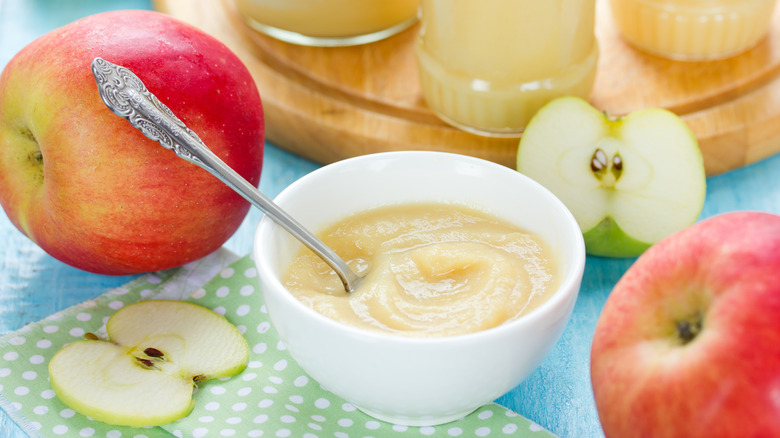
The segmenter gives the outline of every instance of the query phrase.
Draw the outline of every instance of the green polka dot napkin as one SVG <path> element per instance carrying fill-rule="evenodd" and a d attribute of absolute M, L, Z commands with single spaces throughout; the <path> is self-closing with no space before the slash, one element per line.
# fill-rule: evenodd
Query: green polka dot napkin
<path fill-rule="evenodd" d="M 438 437 L 471 436 L 553 437 L 550 433 L 527 419 L 497 404 L 487 405 L 460 420 L 435 427 L 403 427 L 375 420 L 323 388 L 305 374 L 289 355 L 272 327 L 258 289 L 257 272 L 249 255 L 239 259 L 225 251 L 183 267 L 145 275 L 125 285 L 0 338 L 0 405 L 31 437 L 133 437 L 137 438 L 174 437 Z M 188 417 L 160 427 L 134 428 L 107 425 L 78 414 L 59 401 L 48 383 L 48 361 L 63 345 L 81 338 L 89 331 L 104 336 L 106 321 L 113 312 L 125 305 L 141 299 L 185 299 L 209 308 L 224 316 L 240 329 L 251 347 L 247 369 L 236 376 L 202 383 L 195 395 L 195 407 Z"/>

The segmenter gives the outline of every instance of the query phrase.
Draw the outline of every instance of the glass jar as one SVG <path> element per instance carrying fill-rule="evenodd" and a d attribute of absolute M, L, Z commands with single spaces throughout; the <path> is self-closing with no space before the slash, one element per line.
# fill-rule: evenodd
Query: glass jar
<path fill-rule="evenodd" d="M 652 54 L 672 59 L 687 60 L 706 60 L 724 58 L 738 54 L 750 48 L 766 35 L 769 29 L 776 0 L 609 0 L 615 24 L 625 40 L 637 48 Z"/>
<path fill-rule="evenodd" d="M 369 43 L 383 39 L 402 31 L 414 24 L 418 17 L 419 0 L 234 0 L 239 13 L 250 27 L 259 32 L 290 43 L 312 46 L 344 46 Z"/>
<path fill-rule="evenodd" d="M 428 107 L 442 119 L 455 126 L 478 134 L 498 136 L 518 135 L 538 109 L 553 98 L 565 95 L 574 95 L 587 98 L 594 82 L 598 57 L 598 45 L 594 34 L 595 0 L 421 0 L 421 31 L 415 47 L 423 95 Z"/>

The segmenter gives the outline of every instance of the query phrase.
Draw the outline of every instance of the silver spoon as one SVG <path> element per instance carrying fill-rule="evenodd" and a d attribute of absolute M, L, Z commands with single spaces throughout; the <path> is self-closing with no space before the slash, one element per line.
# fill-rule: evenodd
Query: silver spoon
<path fill-rule="evenodd" d="M 176 155 L 208 171 L 270 217 L 326 262 L 339 276 L 347 292 L 353 292 L 361 279 L 335 252 L 264 195 L 260 191 L 221 160 L 202 142 L 195 132 L 191 130 L 148 90 L 140 79 L 128 69 L 114 64 L 99 57 L 92 60 L 91 69 L 98 86 L 99 93 L 104 103 L 116 114 L 126 119 L 147 137 L 174 151 Z"/>

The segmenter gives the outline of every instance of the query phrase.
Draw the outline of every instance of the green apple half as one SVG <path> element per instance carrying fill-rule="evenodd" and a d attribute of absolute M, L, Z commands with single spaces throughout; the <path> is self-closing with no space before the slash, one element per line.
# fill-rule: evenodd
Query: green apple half
<path fill-rule="evenodd" d="M 562 97 L 549 102 L 533 117 L 523 134 L 517 153 L 517 170 L 540 183 L 551 191 L 569 208 L 582 229 L 587 252 L 593 255 L 617 257 L 636 257 L 657 241 L 694 223 L 702 210 L 706 192 L 706 174 L 700 149 L 693 133 L 677 115 L 660 108 L 638 110 L 624 117 L 613 119 L 578 97 Z"/>
<path fill-rule="evenodd" d="M 188 415 L 194 406 L 193 393 L 198 382 L 210 379 L 235 375 L 245 368 L 248 357 L 248 345 L 236 327 L 219 314 L 195 304 L 180 301 L 148 300 L 129 305 L 116 312 L 108 321 L 106 327 L 110 341 L 90 339 L 70 343 L 57 352 L 50 362 L 49 369 L 51 385 L 60 400 L 79 413 L 109 424 L 139 427 L 165 424 Z"/>

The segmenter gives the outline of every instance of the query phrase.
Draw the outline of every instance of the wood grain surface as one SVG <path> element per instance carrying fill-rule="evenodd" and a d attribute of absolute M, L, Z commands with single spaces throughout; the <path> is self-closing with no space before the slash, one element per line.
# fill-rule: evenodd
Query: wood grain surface
<path fill-rule="evenodd" d="M 518 138 L 483 137 L 455 129 L 440 121 L 426 106 L 422 98 L 413 48 L 417 26 L 390 38 L 370 45 L 338 48 L 323 48 L 296 46 L 257 34 L 246 26 L 236 12 L 231 0 L 154 0 L 156 9 L 193 24 L 221 40 L 243 60 L 255 77 L 265 108 L 268 140 L 283 148 L 322 164 L 372 152 L 419 149 L 448 151 L 476 156 L 514 167 Z M 655 107 L 667 108 L 681 116 L 697 137 L 708 175 L 715 175 L 757 161 L 780 151 L 780 8 L 775 11 L 771 33 L 751 50 L 730 59 L 702 62 L 673 61 L 641 53 L 624 43 L 612 22 L 607 0 L 597 0 L 596 32 L 601 52 L 596 81 L 590 100 L 597 108 L 617 116 L 642 108 Z"/>

